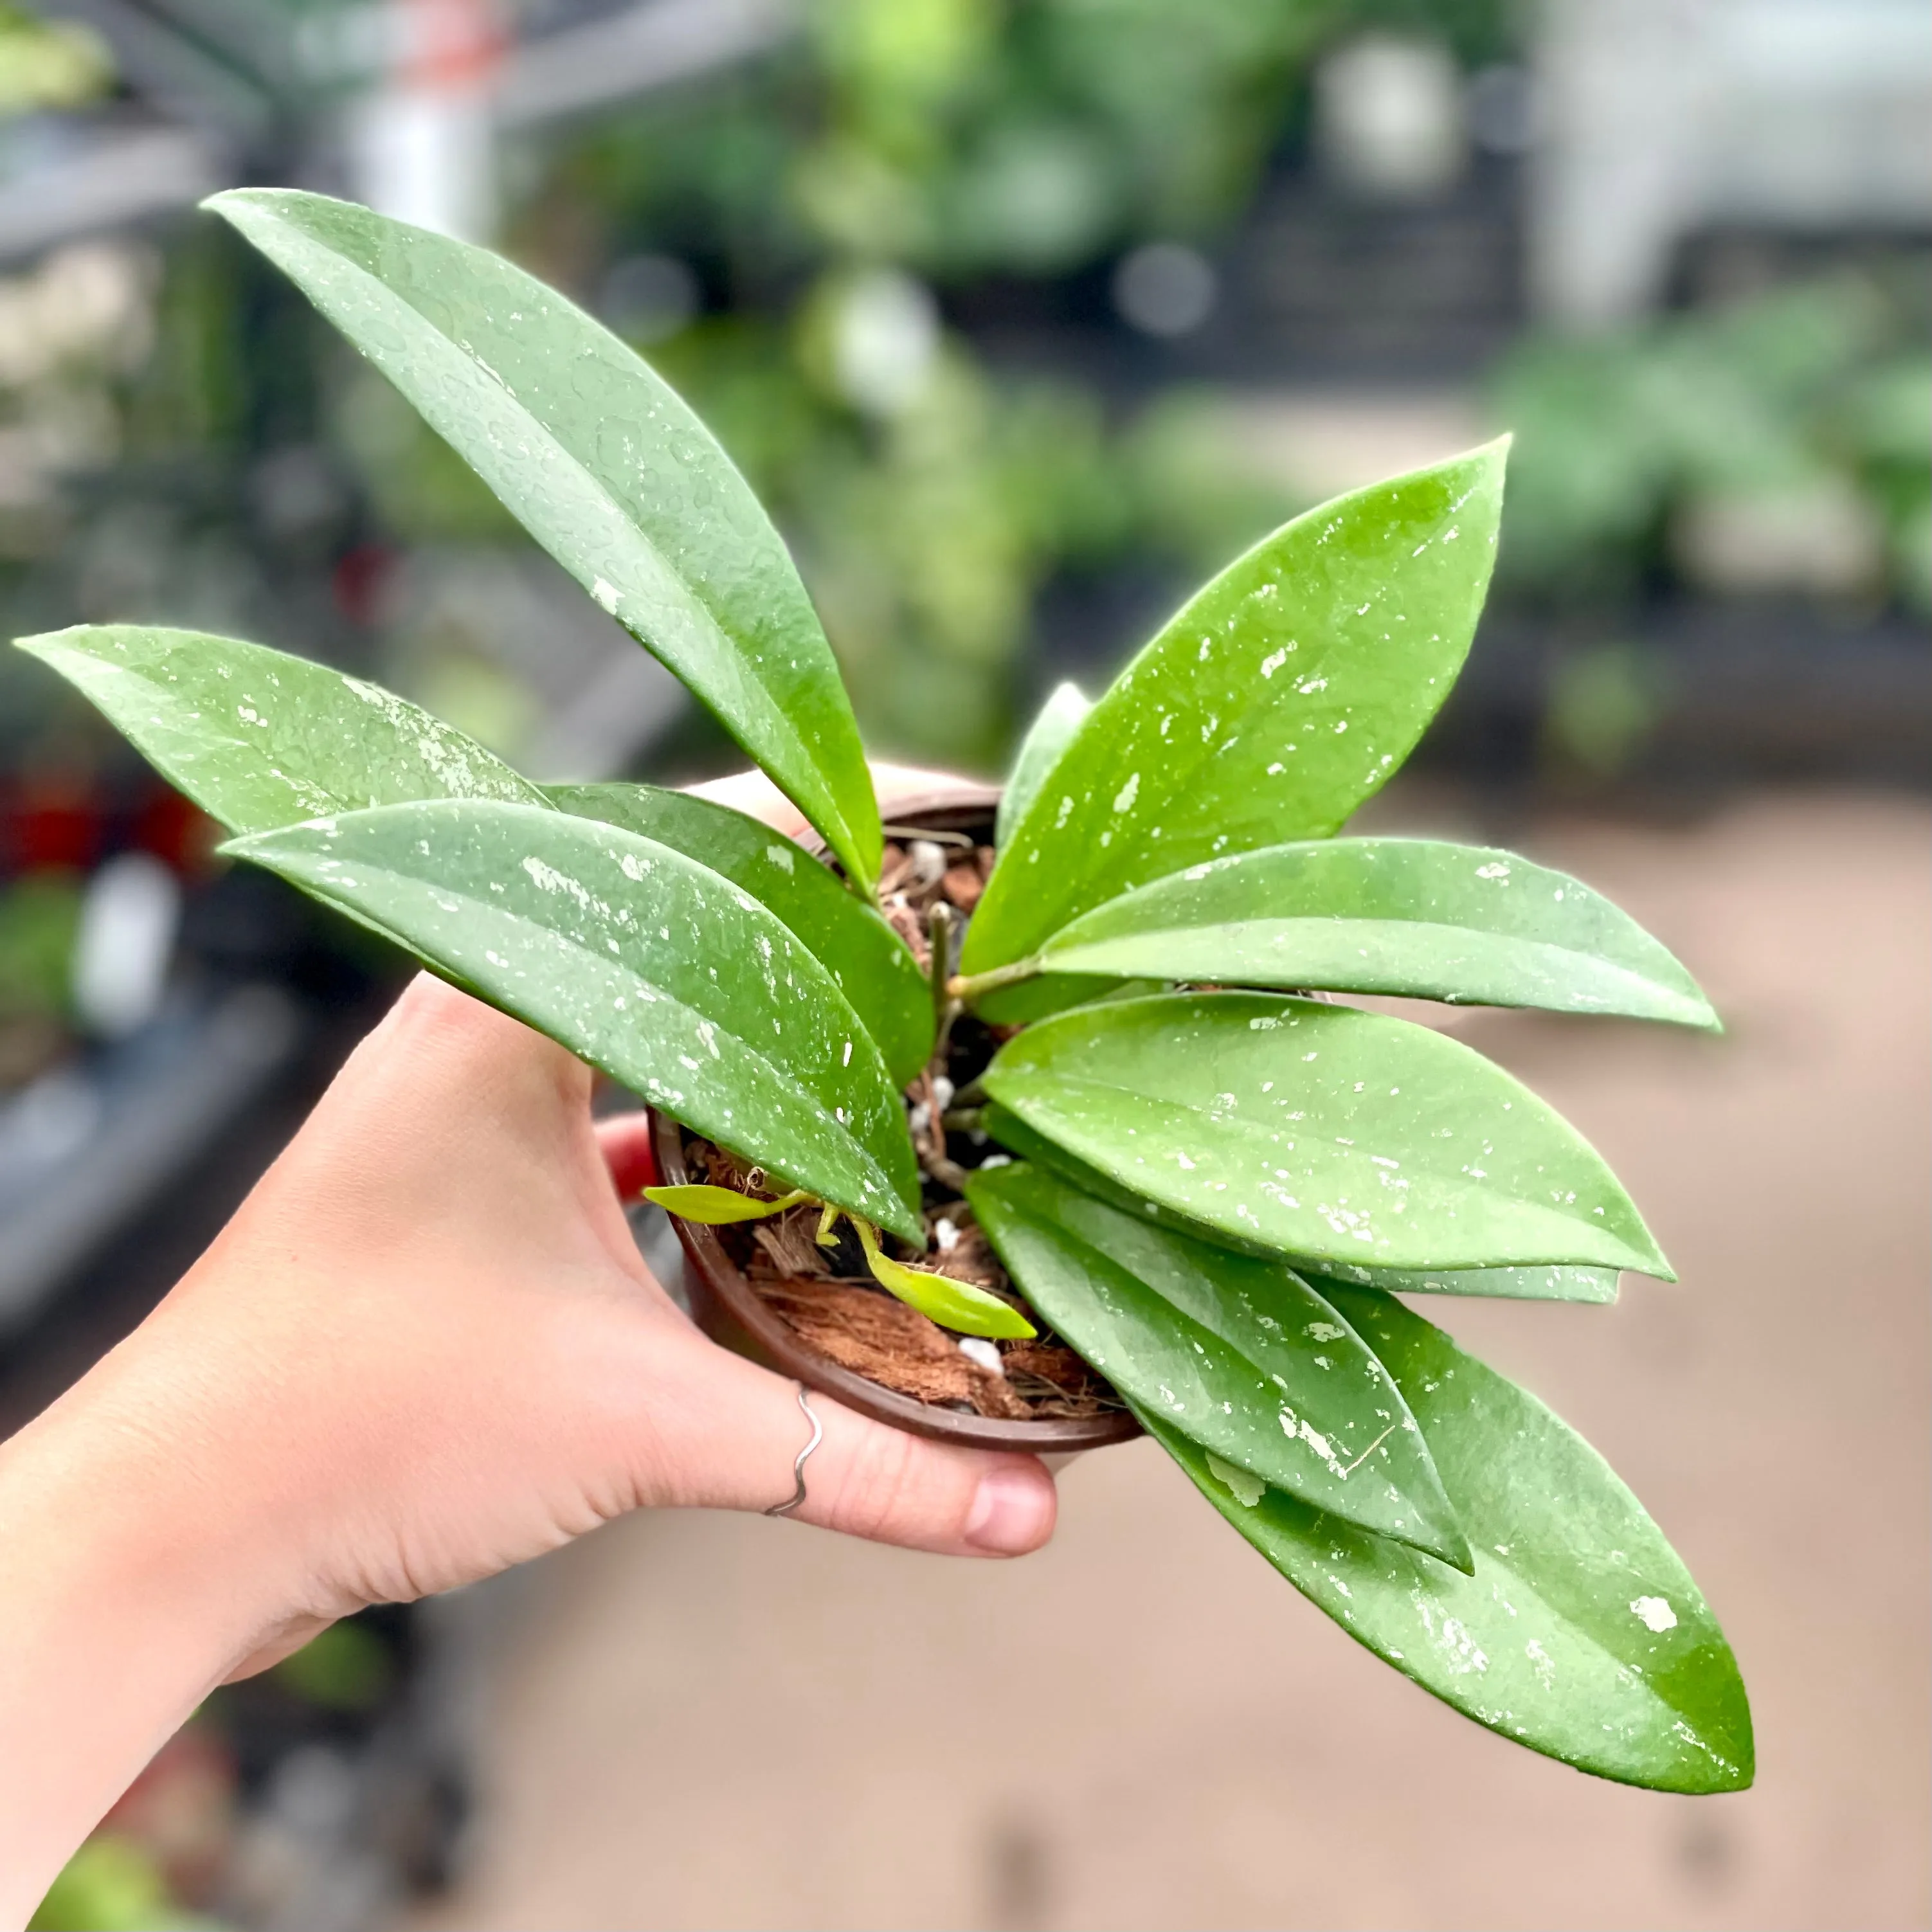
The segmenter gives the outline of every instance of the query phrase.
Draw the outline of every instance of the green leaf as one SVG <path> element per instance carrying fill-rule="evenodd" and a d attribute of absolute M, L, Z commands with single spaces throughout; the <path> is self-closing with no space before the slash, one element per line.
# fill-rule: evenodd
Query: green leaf
<path fill-rule="evenodd" d="M 1393 1292 L 1610 1304 L 1617 1300 L 1620 1279 L 1616 1268 L 1559 1266 L 1416 1270 L 1365 1268 L 1338 1259 L 1312 1262 L 1234 1234 L 1148 1200 L 1034 1130 L 997 1103 L 989 1103 L 982 1110 L 981 1126 L 999 1145 L 1130 1216 L 1154 1221 L 1190 1238 L 1237 1253 L 1264 1256 L 1306 1272 L 1311 1268 L 1354 1286 L 1376 1287 Z"/>
<path fill-rule="evenodd" d="M 1221 1512 L 1288 1580 L 1361 1642 L 1445 1702 L 1501 1734 L 1598 1775 L 1661 1790 L 1700 1794 L 1742 1789 L 1753 1780 L 1754 1753 L 1748 1702 L 1730 1648 L 1684 1565 L 1635 1498 L 1592 1448 L 1533 1396 L 1457 1348 L 1446 1336 L 1388 1297 L 1337 1286 L 1324 1291 L 1385 1364 L 1413 1410 L 1475 1553 L 1475 1574 L 1468 1577 L 1274 1490 L 1250 1504 L 1212 1472 L 1202 1451 L 1160 1417 L 1139 1409 L 1142 1421 Z"/>
<path fill-rule="evenodd" d="M 784 546 L 741 476 L 690 408 L 623 343 L 556 292 L 490 252 L 379 216 L 360 206 L 296 190 L 247 188 L 218 194 L 206 202 L 278 266 L 391 381 L 556 560 L 686 684 L 822 833 L 853 876 L 867 888 L 877 879 L 882 846 L 878 812 L 857 729 L 831 651 Z"/>
<path fill-rule="evenodd" d="M 1693 980 L 1670 952 L 1610 902 L 1573 878 L 1501 851 L 1423 840 L 1376 838 L 1304 842 L 1257 849 L 1192 866 L 1096 907 L 1051 938 L 1040 954 L 1042 968 L 1056 973 L 1136 975 L 1171 980 L 1406 994 L 1447 1000 L 1625 1016 L 1715 1029 L 1718 1020 Z"/>
<path fill-rule="evenodd" d="M 1044 1172 L 1022 1164 L 974 1174 L 966 1191 L 977 1219 L 1028 1299 L 1057 1331 L 1127 1396 L 1228 1462 L 1319 1508 L 1468 1570 L 1472 1556 L 1412 1417 L 1380 1363 L 1319 1294 L 1287 1268 L 1208 1246 L 1113 1209 Z"/>
<path fill-rule="evenodd" d="M 646 1186 L 639 1190 L 641 1198 L 682 1219 L 708 1226 L 727 1226 L 767 1218 L 812 1198 L 798 1190 L 774 1199 L 758 1198 L 729 1189 L 700 1183 Z"/>
<path fill-rule="evenodd" d="M 825 969 L 776 917 L 742 889 L 669 847 L 616 828 L 544 807 L 472 801 L 437 801 L 384 807 L 236 840 L 225 849 L 372 917 L 501 1008 L 546 1033 L 700 1134 L 821 1198 L 922 1243 L 916 1163 L 900 1100 L 874 1044 Z"/>
<path fill-rule="evenodd" d="M 564 811 L 614 825 L 670 845 L 731 880 L 767 906 L 827 968 L 878 1042 L 896 1083 L 904 1084 L 917 1076 L 932 1052 L 935 1025 L 930 986 L 908 948 L 879 914 L 842 886 L 827 868 L 759 820 L 710 801 L 642 784 L 612 783 L 546 788 L 550 801 Z"/>
<path fill-rule="evenodd" d="M 252 643 L 195 632 L 129 624 L 80 627 L 17 640 L 18 647 L 45 662 L 86 695 L 170 782 L 232 832 L 243 835 L 320 816 L 425 798 L 472 797 L 544 806 L 539 790 L 473 741 L 394 694 L 317 663 Z"/>
<path fill-rule="evenodd" d="M 1228 853 L 1330 834 L 1400 766 L 1446 695 L 1466 656 L 1491 571 L 1501 506 L 1506 439 L 1442 464 L 1338 498 L 1274 532 L 1204 587 L 1142 652 L 1095 706 L 1005 847 L 968 934 L 961 969 L 969 975 L 1028 957 L 1068 921 L 1125 890 Z"/>
<path fill-rule="evenodd" d="M 1006 1043 L 982 1078 L 988 1094 L 1026 1124 L 1137 1193 L 1240 1238 L 1288 1255 L 1391 1268 L 1435 1270 L 1575 1262 L 1668 1275 L 1668 1267 L 1628 1197 L 1595 1152 L 1551 1109 L 1512 1078 L 1458 1042 L 1412 1024 L 1346 1006 L 1256 993 L 1166 994 L 1082 1008 L 1044 1022 Z"/>
<path fill-rule="evenodd" d="M 1034 799 L 1092 707 L 1092 704 L 1072 682 L 1063 682 L 1051 693 L 1022 741 L 1002 794 L 996 818 L 995 845 L 1004 849 Z"/>
<path fill-rule="evenodd" d="M 1360 1268 L 1331 1259 L 1318 1264 L 1333 1277 L 1356 1286 L 1376 1287 L 1389 1292 L 1559 1301 L 1598 1305 L 1615 1304 L 1618 1294 L 1618 1270 L 1610 1267 L 1549 1266 L 1421 1271 Z"/>
<path fill-rule="evenodd" d="M 927 1270 L 908 1267 L 883 1254 L 871 1226 L 860 1219 L 855 1222 L 871 1274 L 888 1291 L 935 1323 L 958 1332 L 992 1339 L 1028 1339 L 1037 1334 L 1037 1328 L 1018 1310 L 1000 1298 L 974 1285 Z"/>

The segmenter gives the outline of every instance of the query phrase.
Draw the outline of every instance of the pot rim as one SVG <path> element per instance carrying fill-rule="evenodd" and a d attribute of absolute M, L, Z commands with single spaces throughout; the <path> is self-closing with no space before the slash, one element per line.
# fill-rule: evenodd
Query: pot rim
<path fill-rule="evenodd" d="M 974 1448 L 1046 1454 L 1090 1449 L 1132 1439 L 1144 1432 L 1131 1412 L 1124 1410 L 1088 1418 L 1016 1420 L 979 1416 L 925 1403 L 872 1381 L 814 1352 L 760 1299 L 725 1250 L 716 1228 L 672 1216 L 671 1220 L 686 1260 L 694 1318 L 707 1334 L 868 1418 L 929 1439 Z M 1001 794 L 987 786 L 975 794 L 955 792 L 910 798 L 892 813 L 890 822 L 954 831 L 986 826 Z M 667 1115 L 650 1110 L 652 1144 L 659 1179 L 667 1185 L 682 1184 L 689 1177 L 680 1126 Z M 822 841 L 809 831 L 797 842 L 819 855 Z"/>

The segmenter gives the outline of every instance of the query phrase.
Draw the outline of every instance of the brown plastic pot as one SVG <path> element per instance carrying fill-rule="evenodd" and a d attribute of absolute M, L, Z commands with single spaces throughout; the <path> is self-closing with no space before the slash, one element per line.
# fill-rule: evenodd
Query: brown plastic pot
<path fill-rule="evenodd" d="M 1125 1411 L 1086 1418 L 1022 1421 L 985 1418 L 927 1404 L 872 1382 L 814 1352 L 757 1295 L 711 1227 L 672 1217 L 685 1258 L 684 1286 L 693 1318 L 712 1339 L 872 1418 L 928 1438 L 972 1447 L 1058 1455 L 1130 1440 L 1142 1433 L 1139 1424 Z M 982 838 L 990 834 L 1000 794 L 986 788 L 975 795 L 917 798 L 905 802 L 890 819 L 892 825 L 963 832 Z M 652 1114 L 652 1147 L 659 1179 L 667 1185 L 683 1184 L 691 1179 L 680 1126 L 665 1115 Z M 807 838 L 807 849 L 823 850 L 818 840 Z"/>

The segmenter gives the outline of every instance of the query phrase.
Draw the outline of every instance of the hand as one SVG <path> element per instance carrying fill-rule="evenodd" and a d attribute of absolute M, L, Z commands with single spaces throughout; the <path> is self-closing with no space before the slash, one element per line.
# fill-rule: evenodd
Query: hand
<path fill-rule="evenodd" d="M 368 1604 L 450 1589 L 536 1556 L 636 1507 L 688 1504 L 758 1510 L 786 1498 L 806 1430 L 792 1384 L 716 1347 L 693 1328 L 642 1264 L 620 1200 L 639 1177 L 643 1117 L 593 1124 L 589 1070 L 521 1024 L 426 976 L 412 982 L 206 1254 L 136 1333 L 0 1452 L 0 1924 L 23 1915 L 99 1814 L 209 1687 L 275 1661 L 331 1621 Z M 1054 1488 L 1036 1460 L 942 1448 L 813 1398 L 826 1437 L 810 1462 L 804 1521 L 923 1550 L 992 1556 L 1030 1550 L 1052 1533 Z"/>

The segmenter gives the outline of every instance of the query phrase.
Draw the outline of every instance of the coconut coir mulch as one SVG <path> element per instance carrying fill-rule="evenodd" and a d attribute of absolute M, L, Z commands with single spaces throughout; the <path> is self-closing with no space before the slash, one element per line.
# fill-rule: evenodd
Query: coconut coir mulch
<path fill-rule="evenodd" d="M 1124 1407 L 1114 1390 L 1042 1324 L 1036 1338 L 961 1347 L 959 1339 L 884 1290 L 870 1277 L 856 1239 L 842 1222 L 836 1246 L 817 1245 L 819 1210 L 808 1206 L 766 1220 L 718 1228 L 718 1238 L 755 1292 L 809 1347 L 856 1374 L 924 1402 L 1006 1420 L 1078 1419 Z M 951 1089 L 962 1088 L 982 1070 L 998 1040 L 976 1022 L 955 1027 L 944 1076 L 928 1069 L 908 1090 L 910 1123 L 924 1172 L 928 1252 L 903 1257 L 1025 1306 L 957 1190 L 957 1175 L 998 1152 L 982 1136 L 950 1128 L 944 1118 Z M 941 899 L 966 916 L 976 904 L 992 864 L 992 849 L 919 839 L 886 844 L 880 884 L 882 909 L 926 966 L 930 908 Z M 686 1148 L 694 1177 L 752 1194 L 766 1192 L 764 1177 L 709 1142 L 687 1135 Z M 998 1370 L 980 1358 L 988 1347 L 997 1351 Z"/>

